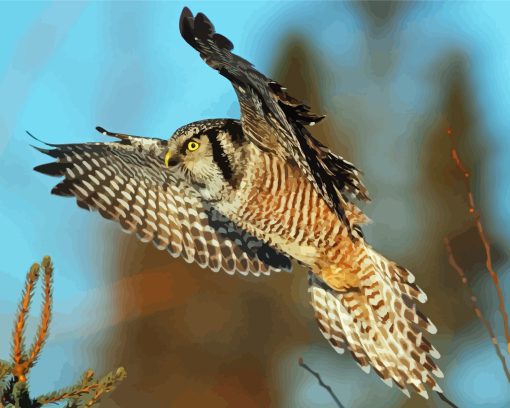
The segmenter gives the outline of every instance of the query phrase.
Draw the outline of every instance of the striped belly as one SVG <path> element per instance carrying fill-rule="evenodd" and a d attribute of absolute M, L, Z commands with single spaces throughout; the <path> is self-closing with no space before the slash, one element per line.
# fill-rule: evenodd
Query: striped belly
<path fill-rule="evenodd" d="M 346 229 L 316 191 L 313 186 L 301 173 L 298 168 L 275 156 L 256 151 L 251 155 L 252 165 L 255 170 L 246 181 L 246 188 L 241 188 L 240 192 L 244 191 L 244 195 L 234 217 L 240 225 L 254 235 L 274 246 L 301 262 L 311 267 L 315 266 L 318 259 L 323 259 L 326 254 L 331 254 L 343 235 L 346 235 Z"/>

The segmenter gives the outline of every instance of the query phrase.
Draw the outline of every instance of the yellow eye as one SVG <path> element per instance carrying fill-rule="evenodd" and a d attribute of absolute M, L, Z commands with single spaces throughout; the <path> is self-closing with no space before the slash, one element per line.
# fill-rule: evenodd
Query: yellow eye
<path fill-rule="evenodd" d="M 195 151 L 199 148 L 200 144 L 198 142 L 194 141 L 189 141 L 187 147 L 188 151 L 192 151 L 191 152 Z"/>

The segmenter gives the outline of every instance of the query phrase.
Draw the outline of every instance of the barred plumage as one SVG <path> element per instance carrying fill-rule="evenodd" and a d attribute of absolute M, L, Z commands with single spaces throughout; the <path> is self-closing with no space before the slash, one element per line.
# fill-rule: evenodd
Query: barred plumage
<path fill-rule="evenodd" d="M 118 221 L 126 232 L 134 232 L 143 243 L 152 241 L 158 249 L 165 249 L 174 257 L 182 256 L 187 262 L 196 262 L 202 267 L 217 271 L 221 269 L 231 274 L 236 271 L 243 274 L 251 273 L 256 275 L 290 269 L 290 261 L 283 255 L 276 252 L 261 241 L 242 230 L 212 207 L 203 202 L 195 190 L 169 171 L 161 171 L 161 155 L 165 151 L 167 143 L 158 139 L 131 138 L 119 143 L 101 143 L 50 145 L 53 149 L 37 149 L 55 158 L 57 162 L 39 166 L 34 169 L 53 176 L 65 176 L 64 180 L 53 188 L 52 193 L 61 196 L 75 196 L 80 207 L 91 210 L 98 210 L 103 217 Z"/>
<path fill-rule="evenodd" d="M 38 149 L 55 158 L 55 162 L 36 167 L 37 171 L 64 178 L 51 192 L 61 196 L 74 196 L 81 207 L 99 211 L 104 217 L 117 221 L 127 232 L 136 232 L 140 239 L 205 268 L 256 275 L 291 269 L 291 259 L 309 267 L 309 291 L 319 329 L 336 351 L 342 353 L 347 349 L 365 371 L 371 367 L 389 386 L 393 382 L 408 395 L 410 389 L 427 398 L 426 386 L 442 393 L 434 377 L 443 377 L 434 360 L 440 354 L 423 336 L 423 330 L 433 333 L 437 330 L 429 319 L 417 310 L 415 302 L 426 302 L 426 296 L 416 284 L 414 276 L 404 268 L 378 254 L 364 240 L 361 229 L 368 219 L 359 208 L 348 200 L 349 195 L 364 200 L 369 199 L 356 168 L 313 138 L 306 128 L 323 118 L 311 113 L 308 107 L 290 96 L 283 87 L 256 71 L 250 63 L 232 53 L 232 42 L 214 31 L 212 23 L 201 12 L 194 17 L 186 7 L 181 15 L 180 28 L 184 39 L 198 51 L 205 62 L 232 82 L 241 106 L 241 120 L 214 119 L 195 122 L 178 129 L 168 141 L 107 132 L 98 127 L 103 134 L 121 139 L 117 142 L 51 145 L 52 149 Z"/>

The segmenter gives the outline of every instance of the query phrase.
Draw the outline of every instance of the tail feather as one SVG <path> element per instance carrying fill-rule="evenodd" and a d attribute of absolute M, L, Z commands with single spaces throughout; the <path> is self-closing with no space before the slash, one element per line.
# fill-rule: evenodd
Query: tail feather
<path fill-rule="evenodd" d="M 374 330 L 376 318 L 371 307 L 367 307 L 365 300 L 361 298 L 361 294 L 357 292 L 349 292 L 339 298 L 340 303 L 344 305 L 347 313 L 354 316 L 352 329 L 358 335 L 357 339 L 369 357 L 370 363 L 378 375 L 383 379 L 396 378 L 399 376 L 395 369 L 391 358 L 389 358 L 387 348 L 380 347 L 376 347 L 378 343 L 386 341 L 381 337 L 377 330 Z"/>
<path fill-rule="evenodd" d="M 408 388 L 415 391 L 425 398 L 428 398 L 426 385 L 435 391 L 441 392 L 434 377 L 442 378 L 443 374 L 433 359 L 439 357 L 439 353 L 423 335 L 422 329 L 434 334 L 437 330 L 432 322 L 416 308 L 415 301 L 424 302 L 427 296 L 414 282 L 414 276 L 406 269 L 386 259 L 364 243 L 360 242 L 354 246 L 358 263 L 353 269 L 358 279 L 359 285 L 345 291 L 337 291 L 311 271 L 309 277 L 311 300 L 321 332 L 337 351 L 342 352 L 347 348 L 361 367 L 365 369 L 371 366 L 387 385 L 393 382 L 408 396 Z"/>
<path fill-rule="evenodd" d="M 337 352 L 343 353 L 347 347 L 353 358 L 364 371 L 370 368 L 370 360 L 362 346 L 356 333 L 350 333 L 345 331 L 345 327 L 353 326 L 353 317 L 345 311 L 338 298 L 329 294 L 330 288 L 312 272 L 309 272 L 309 291 L 311 294 L 311 303 L 315 311 L 315 317 L 318 323 L 319 328 L 323 335 L 330 343 Z"/>

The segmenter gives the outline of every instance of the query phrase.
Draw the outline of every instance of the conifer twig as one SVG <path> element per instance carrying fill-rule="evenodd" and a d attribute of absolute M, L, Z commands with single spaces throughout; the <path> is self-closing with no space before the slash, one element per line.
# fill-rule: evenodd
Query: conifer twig
<path fill-rule="evenodd" d="M 36 282 L 39 276 L 40 267 L 38 263 L 34 263 L 27 274 L 21 301 L 19 305 L 18 313 L 15 322 L 13 333 L 12 358 L 13 362 L 12 374 L 17 377 L 23 382 L 26 381 L 25 375 L 27 371 L 26 362 L 25 339 L 25 333 L 26 321 L 30 307 Z"/>
<path fill-rule="evenodd" d="M 310 373 L 317 378 L 319 385 L 326 390 L 339 408 L 345 408 L 336 395 L 330 386 L 323 382 L 323 381 L 319 373 L 311 369 L 304 361 L 302 357 L 300 357 L 298 361 L 298 364 Z"/>
<path fill-rule="evenodd" d="M 127 374 L 124 368 L 120 367 L 115 371 L 110 373 L 105 376 L 99 381 L 99 385 L 91 399 L 87 402 L 86 407 L 90 407 L 99 402 L 104 393 L 111 392 L 115 388 L 116 384 L 126 378 Z"/>
<path fill-rule="evenodd" d="M 503 319 L 504 331 L 508 353 L 510 354 L 510 330 L 508 316 L 506 312 L 503 293 L 500 285 L 498 276 L 493 267 L 491 251 L 490 245 L 486 236 L 484 227 L 481 221 L 481 217 L 475 206 L 474 196 L 471 190 L 470 183 L 470 174 L 462 162 L 458 154 L 456 147 L 452 129 L 450 127 L 447 132 L 451 142 L 451 156 L 457 168 L 463 177 L 468 201 L 469 211 L 475 223 L 479 236 L 484 248 L 486 259 L 485 263 L 487 271 L 489 272 L 497 292 L 500 313 Z"/>
<path fill-rule="evenodd" d="M 48 336 L 49 326 L 51 320 L 52 300 L 52 282 L 53 266 L 49 257 L 44 257 L 42 263 L 42 268 L 44 272 L 44 296 L 40 323 L 37 332 L 37 336 L 28 356 L 27 365 L 30 369 L 32 367 L 37 359 L 42 348 Z"/>
<path fill-rule="evenodd" d="M 72 400 L 73 405 L 89 407 L 98 403 L 100 399 L 104 394 L 112 391 L 119 382 L 126 378 L 127 374 L 124 368 L 120 367 L 116 371 L 108 373 L 102 378 L 98 380 L 94 379 L 94 372 L 91 370 L 87 370 L 82 377 L 81 383 L 71 387 L 67 387 L 39 397 L 35 400 L 41 405 L 59 402 L 65 400 Z M 77 404 L 84 397 L 89 400 Z"/>
<path fill-rule="evenodd" d="M 98 379 L 94 379 L 94 372 L 89 369 L 83 374 L 80 382 L 73 386 L 64 388 L 32 399 L 29 392 L 29 384 L 26 378 L 30 370 L 35 364 L 48 336 L 52 312 L 52 288 L 53 266 L 49 257 L 44 257 L 41 265 L 34 263 L 27 275 L 13 330 L 12 363 L 0 359 L 0 408 L 8 407 L 25 408 L 38 408 L 43 405 L 67 401 L 66 408 L 80 408 L 93 406 L 99 402 L 102 396 L 115 388 L 118 383 L 126 377 L 126 371 L 122 367 Z M 35 286 L 40 274 L 41 266 L 43 271 L 43 302 L 40 320 L 35 339 L 28 354 L 25 348 L 25 332 L 26 324 Z M 9 376 L 8 380 L 4 381 L 5 376 Z"/>
<path fill-rule="evenodd" d="M 73 386 L 64 388 L 36 398 L 36 401 L 42 405 L 47 404 L 56 403 L 64 400 L 71 399 L 77 399 L 81 397 L 90 393 L 95 390 L 99 387 L 98 383 L 94 382 L 94 383 L 84 385 L 80 384 Z"/>
<path fill-rule="evenodd" d="M 12 367 L 10 363 L 6 361 L 2 360 L 0 360 L 0 381 L 2 381 L 4 377 L 8 375 L 11 371 Z"/>

